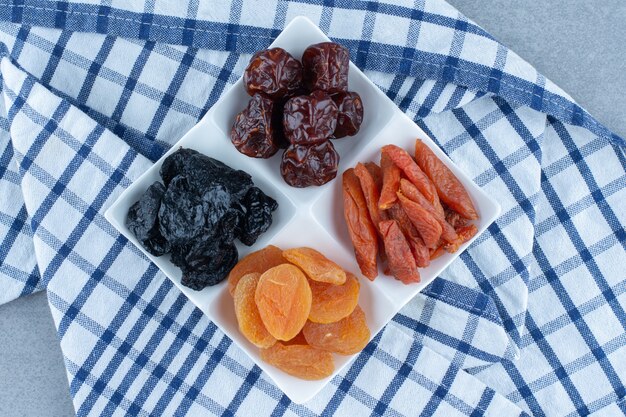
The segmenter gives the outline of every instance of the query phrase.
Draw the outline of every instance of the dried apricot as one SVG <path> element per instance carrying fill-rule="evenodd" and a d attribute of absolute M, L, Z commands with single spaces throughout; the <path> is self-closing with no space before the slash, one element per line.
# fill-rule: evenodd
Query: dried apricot
<path fill-rule="evenodd" d="M 334 368 L 333 358 L 331 353 L 306 345 L 288 345 L 278 342 L 267 349 L 261 349 L 260 354 L 262 360 L 276 367 L 289 374 L 305 380 L 316 380 L 325 378 L 333 374 Z"/>
<path fill-rule="evenodd" d="M 279 340 L 290 340 L 298 334 L 304 325 L 310 313 L 312 298 L 311 290 L 304 274 L 298 267 L 288 264 L 283 264 L 269 269 L 260 276 L 255 293 L 255 300 L 261 319 L 270 334 Z"/>
<path fill-rule="evenodd" d="M 390 208 L 397 199 L 397 192 L 399 188 L 401 175 L 400 169 L 393 162 L 387 153 L 382 153 L 381 156 L 382 184 L 379 202 L 379 209 L 384 210 Z"/>
<path fill-rule="evenodd" d="M 267 331 L 264 325 L 255 302 L 255 291 L 261 274 L 254 272 L 245 275 L 240 279 L 234 293 L 234 299 L 235 311 L 240 331 L 250 342 L 259 347 L 264 348 L 272 346 L 277 340 Z"/>
<path fill-rule="evenodd" d="M 415 260 L 408 243 L 398 224 L 395 220 L 382 221 L 380 227 L 383 234 L 385 247 L 390 269 L 395 278 L 406 284 L 420 281 L 420 277 Z"/>
<path fill-rule="evenodd" d="M 401 193 L 397 194 L 403 209 L 417 230 L 428 248 L 435 248 L 442 234 L 442 227 L 432 215 L 420 205 L 409 199 Z"/>
<path fill-rule="evenodd" d="M 400 188 L 401 191 L 406 197 L 422 206 L 425 209 L 432 215 L 433 215 L 442 228 L 442 233 L 441 237 L 448 242 L 452 242 L 456 240 L 458 236 L 453 226 L 448 223 L 443 215 L 438 212 L 433 206 L 412 183 L 405 179 L 401 179 Z"/>
<path fill-rule="evenodd" d="M 357 305 L 353 312 L 348 316 L 337 322 L 325 324 L 314 323 L 309 320 L 304 327 L 303 332 L 308 343 L 312 346 L 326 351 L 338 353 L 344 355 L 351 355 L 359 352 L 368 344 L 370 337 L 370 331 L 367 325 L 365 315 L 361 308 Z"/>
<path fill-rule="evenodd" d="M 419 139 L 417 138 L 415 148 L 415 157 L 419 166 L 434 183 L 437 193 L 444 203 L 467 219 L 472 220 L 478 219 L 478 215 L 470 197 L 461 183 L 452 172 L 432 151 L 432 150 Z"/>
<path fill-rule="evenodd" d="M 426 174 L 420 168 L 411 156 L 403 149 L 395 145 L 387 145 L 382 147 L 382 154 L 388 155 L 395 165 L 398 166 L 407 177 L 420 191 L 427 199 L 428 201 L 433 202 L 438 199 L 436 191 Z"/>
<path fill-rule="evenodd" d="M 231 295 L 234 295 L 235 289 L 241 277 L 249 273 L 254 272 L 262 273 L 275 266 L 286 263 L 285 259 L 282 256 L 282 250 L 275 246 L 270 245 L 260 250 L 251 253 L 240 260 L 231 271 L 228 276 L 228 289 Z"/>
<path fill-rule="evenodd" d="M 308 343 L 306 340 L 302 331 L 300 331 L 295 337 L 287 341 L 280 342 L 284 345 L 308 345 Z"/>
<path fill-rule="evenodd" d="M 346 279 L 346 275 L 343 269 L 338 265 L 327 258 L 319 252 L 311 248 L 302 247 L 283 251 L 283 257 L 293 264 L 297 266 L 305 272 L 310 279 L 317 281 L 330 283 L 340 285 L 344 283 Z"/>
<path fill-rule="evenodd" d="M 308 319 L 313 322 L 318 323 L 330 323 L 338 321 L 346 317 L 351 314 L 358 303 L 360 285 L 357 278 L 352 273 L 347 273 L 347 277 L 346 282 L 342 285 L 336 285 L 314 281 L 309 282 L 312 293 L 312 304 Z"/>
<path fill-rule="evenodd" d="M 477 232 L 477 227 L 473 224 L 471 224 L 466 226 L 462 226 L 457 229 L 458 239 L 454 242 L 444 245 L 444 249 L 450 253 L 456 252 L 461 245 L 466 242 L 470 240 Z"/>

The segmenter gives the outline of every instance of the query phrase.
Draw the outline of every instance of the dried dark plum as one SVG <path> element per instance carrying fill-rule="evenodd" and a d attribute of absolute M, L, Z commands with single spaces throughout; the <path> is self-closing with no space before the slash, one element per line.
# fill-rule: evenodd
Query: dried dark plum
<path fill-rule="evenodd" d="M 199 153 L 189 157 L 187 162 L 184 166 L 183 172 L 188 179 L 191 185 L 197 190 L 203 190 L 217 184 L 222 185 L 233 199 L 241 199 L 253 184 L 251 176 L 242 170 L 236 170 L 215 159 Z"/>
<path fill-rule="evenodd" d="M 337 104 L 339 110 L 338 114 L 336 127 L 332 137 L 336 139 L 348 136 L 353 136 L 359 131 L 363 118 L 363 106 L 361 98 L 357 92 L 344 92 L 332 96 L 333 101 Z"/>
<path fill-rule="evenodd" d="M 158 215 L 165 190 L 165 186 L 159 182 L 154 182 L 146 191 L 142 196 L 139 201 L 132 205 L 128 213 L 126 224 L 129 229 L 137 238 L 145 249 L 153 255 L 158 256 L 162 255 L 170 251 L 170 243 L 160 234 L 159 227 Z"/>
<path fill-rule="evenodd" d="M 198 152 L 192 149 L 182 147 L 165 158 L 160 169 L 160 175 L 164 182 L 165 186 L 168 186 L 171 180 L 176 176 L 182 173 L 185 166 L 190 156 L 198 154 Z"/>
<path fill-rule="evenodd" d="M 159 229 L 161 234 L 173 245 L 177 245 L 191 240 L 197 237 L 202 231 L 206 223 L 206 217 L 201 197 L 194 192 L 191 188 L 187 177 L 183 175 L 178 175 L 172 179 L 164 195 L 159 212 Z"/>
<path fill-rule="evenodd" d="M 338 44 L 331 42 L 324 42 L 309 46 L 304 52 L 302 58 L 304 84 L 310 91 L 321 90 L 332 93 L 347 91 L 348 87 L 349 57 L 349 51 L 344 47 Z"/>
<path fill-rule="evenodd" d="M 230 135 L 231 141 L 238 151 L 250 157 L 261 158 L 269 158 L 278 151 L 275 136 L 282 135 L 281 126 L 276 124 L 277 118 L 273 117 L 275 105 L 270 99 L 265 97 L 260 94 L 255 94 L 249 102 L 246 108 L 237 115 L 233 124 Z"/>
<path fill-rule="evenodd" d="M 214 238 L 207 233 L 191 244 L 174 247 L 172 253 L 172 262 L 181 268 L 182 272 L 182 284 L 195 290 L 200 290 L 208 286 L 216 285 L 224 279 L 237 262 L 238 258 L 238 253 L 236 248 L 232 243 L 228 244 Z"/>
<path fill-rule="evenodd" d="M 326 141 L 319 144 L 310 146 L 292 145 L 283 153 L 281 165 L 281 173 L 286 183 L 294 187 L 302 188 L 314 185 L 317 186 L 323 185 L 336 177 L 339 161 L 339 156 L 334 147 L 330 141 Z"/>
<path fill-rule="evenodd" d="M 274 48 L 256 52 L 251 59 L 244 73 L 243 80 L 247 93 L 252 96 L 257 93 L 262 93 L 272 100 L 276 100 L 300 88 L 302 83 L 302 67 L 301 63 L 285 50 L 281 48 Z"/>
<path fill-rule="evenodd" d="M 316 91 L 307 96 L 299 96 L 289 99 L 284 107 L 283 125 L 284 129 L 284 134 L 291 144 L 306 145 L 311 145 L 322 142 L 329 138 L 335 130 L 337 121 L 338 110 L 337 106 L 330 96 L 322 91 Z"/>
<path fill-rule="evenodd" d="M 238 239 L 247 246 L 253 245 L 261 234 L 268 230 L 272 223 L 272 212 L 277 209 L 278 204 L 274 199 L 264 194 L 258 187 L 252 187 L 248 192 L 242 201 L 244 207 L 246 211 L 245 216 L 241 225 L 241 231 Z"/>

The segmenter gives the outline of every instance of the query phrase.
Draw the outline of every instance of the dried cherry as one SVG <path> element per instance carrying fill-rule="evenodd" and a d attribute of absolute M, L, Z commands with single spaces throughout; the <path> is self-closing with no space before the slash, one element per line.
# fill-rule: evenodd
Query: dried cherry
<path fill-rule="evenodd" d="M 347 91 L 348 85 L 349 59 L 349 51 L 344 47 L 336 43 L 330 42 L 324 42 L 309 46 L 304 52 L 302 58 L 304 84 L 310 91 L 317 90 L 321 90 L 333 93 Z"/>
<path fill-rule="evenodd" d="M 279 148 L 277 144 L 280 142 L 282 133 L 281 126 L 277 123 L 277 119 L 273 116 L 275 109 L 275 104 L 268 98 L 260 94 L 254 94 L 245 109 L 236 115 L 234 123 L 232 127 L 230 137 L 233 144 L 238 151 L 250 157 L 261 158 L 269 158 L 275 154 Z"/>
<path fill-rule="evenodd" d="M 332 98 L 338 108 L 338 113 L 336 127 L 332 137 L 337 139 L 349 136 L 353 136 L 357 134 L 360 128 L 363 118 L 363 104 L 361 98 L 357 92 L 343 92 L 333 95 Z"/>
<path fill-rule="evenodd" d="M 283 153 L 281 164 L 281 173 L 286 183 L 294 187 L 302 188 L 310 186 L 320 186 L 330 181 L 336 177 L 340 157 L 330 141 L 326 141 L 319 144 L 310 146 L 292 145 Z"/>
<path fill-rule="evenodd" d="M 332 135 L 335 130 L 337 125 L 338 107 L 329 95 L 322 91 L 314 91 L 309 95 L 299 96 L 289 99 L 284 106 L 283 127 L 285 136 L 291 144 L 304 145 L 312 145 L 325 141 Z"/>
<path fill-rule="evenodd" d="M 265 50 L 259 51 L 253 55 L 244 73 L 243 80 L 247 93 L 252 96 L 258 93 L 262 93 L 272 100 L 276 100 L 301 88 L 302 84 L 302 67 L 301 63 L 285 50 L 281 48 L 272 48 Z"/>

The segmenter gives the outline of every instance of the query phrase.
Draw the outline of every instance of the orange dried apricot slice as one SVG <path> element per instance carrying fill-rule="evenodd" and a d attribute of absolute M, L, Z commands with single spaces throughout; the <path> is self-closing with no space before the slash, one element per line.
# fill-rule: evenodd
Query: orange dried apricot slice
<path fill-rule="evenodd" d="M 286 263 L 285 259 L 282 256 L 282 250 L 275 246 L 270 245 L 260 250 L 249 254 L 240 260 L 231 271 L 228 276 L 228 289 L 231 295 L 233 295 L 238 282 L 240 278 L 249 273 L 254 272 L 262 273 L 275 266 Z"/>
<path fill-rule="evenodd" d="M 288 264 L 282 264 L 269 269 L 260 276 L 255 293 L 255 300 L 262 321 L 270 334 L 279 340 L 290 340 L 298 334 L 306 322 L 310 312 L 312 300 L 312 293 L 305 275 L 298 267 Z"/>
<path fill-rule="evenodd" d="M 301 247 L 283 251 L 283 257 L 288 261 L 302 269 L 307 275 L 312 280 L 340 285 L 346 281 L 346 275 L 343 269 L 338 265 L 327 258 L 319 252 L 311 248 Z"/>
<path fill-rule="evenodd" d="M 261 274 L 253 272 L 245 275 L 240 279 L 234 293 L 234 302 L 235 310 L 240 332 L 252 343 L 258 347 L 265 348 L 272 346 L 276 340 L 267 330 L 260 316 L 255 300 L 255 291 Z"/>
<path fill-rule="evenodd" d="M 347 277 L 346 282 L 342 285 L 336 285 L 313 281 L 309 282 L 312 293 L 312 304 L 308 319 L 313 322 L 318 323 L 330 323 L 338 321 L 350 315 L 356 307 L 358 302 L 360 285 L 358 280 L 352 273 L 347 273 Z"/>
<path fill-rule="evenodd" d="M 370 331 L 367 325 L 365 315 L 361 308 L 357 305 L 353 312 L 348 316 L 337 322 L 325 324 L 314 323 L 310 321 L 307 322 L 303 330 L 304 335 L 309 345 L 326 351 L 338 353 L 344 355 L 351 355 L 359 352 L 368 344 L 370 337 Z"/>
<path fill-rule="evenodd" d="M 318 349 L 308 345 L 288 345 L 278 342 L 267 349 L 261 349 L 260 355 L 262 360 L 276 367 L 289 374 L 302 379 L 309 380 L 318 380 L 332 375 L 334 368 L 332 353 Z"/>

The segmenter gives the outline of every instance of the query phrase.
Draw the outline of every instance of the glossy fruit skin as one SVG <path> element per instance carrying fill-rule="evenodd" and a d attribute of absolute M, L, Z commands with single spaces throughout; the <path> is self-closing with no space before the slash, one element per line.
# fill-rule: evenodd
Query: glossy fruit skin
<path fill-rule="evenodd" d="M 341 267 L 326 257 L 318 251 L 314 249 L 305 247 L 300 247 L 283 251 L 282 256 L 289 262 L 300 268 L 307 276 L 311 280 L 339 285 L 345 284 L 346 279 L 346 273 Z"/>
<path fill-rule="evenodd" d="M 307 322 L 303 329 L 304 336 L 309 344 L 314 347 L 331 352 L 346 355 L 350 355 L 355 354 L 363 350 L 369 341 L 371 334 L 366 321 L 365 314 L 358 304 L 350 315 L 337 322 L 324 324 Z"/>
<path fill-rule="evenodd" d="M 325 141 L 332 135 L 335 130 L 337 125 L 338 107 L 332 99 L 327 93 L 317 90 L 308 95 L 294 97 L 288 100 L 284 106 L 283 113 L 283 131 L 287 139 L 291 144 L 298 145 L 311 145 L 318 144 Z"/>
<path fill-rule="evenodd" d="M 350 315 L 358 304 L 360 284 L 357 278 L 352 273 L 347 273 L 347 278 L 344 284 L 340 285 L 329 284 L 311 280 L 309 283 L 312 291 L 312 304 L 311 309 L 308 320 L 315 323 L 330 323 L 338 321 Z"/>
<path fill-rule="evenodd" d="M 428 176 L 432 181 L 440 198 L 447 206 L 460 214 L 465 218 L 469 220 L 474 220 L 478 219 L 478 214 L 469 195 L 461 183 L 452 172 L 421 140 L 417 139 L 415 149 L 415 157 L 417 162 L 420 167 Z"/>
<path fill-rule="evenodd" d="M 310 91 L 321 90 L 331 93 L 347 91 L 348 87 L 349 57 L 349 51 L 344 47 L 338 44 L 331 42 L 322 42 L 308 47 L 304 52 L 302 58 L 304 84 Z"/>
<path fill-rule="evenodd" d="M 273 100 L 277 100 L 292 92 L 296 91 L 302 87 L 302 67 L 301 63 L 285 50 L 281 48 L 270 48 L 272 49 L 261 50 L 254 54 L 244 72 L 243 80 L 247 93 L 252 96 L 260 93 Z"/>
<path fill-rule="evenodd" d="M 401 169 L 395 165 L 390 157 L 387 153 L 381 153 L 382 185 L 379 202 L 379 209 L 384 210 L 389 209 L 397 200 L 397 191 L 399 190 L 401 175 Z"/>
<path fill-rule="evenodd" d="M 255 300 L 255 292 L 261 273 L 253 273 L 242 276 L 234 292 L 234 306 L 240 332 L 252 343 L 256 346 L 262 348 L 266 348 L 272 346 L 277 340 L 267 331 L 258 311 Z"/>
<path fill-rule="evenodd" d="M 266 362 L 293 376 L 307 380 L 317 380 L 325 378 L 331 375 L 334 371 L 334 364 L 332 354 L 328 352 L 306 345 L 277 342 L 272 346 L 266 349 L 262 349 L 260 352 L 261 359 Z"/>
<path fill-rule="evenodd" d="M 334 147 L 330 141 L 326 141 L 319 144 L 310 146 L 292 145 L 283 153 L 281 164 L 281 174 L 287 184 L 294 187 L 301 188 L 312 186 L 320 186 L 325 184 L 335 178 L 337 173 L 340 158 Z"/>
<path fill-rule="evenodd" d="M 230 272 L 228 276 L 228 289 L 230 294 L 234 295 L 235 289 L 240 279 L 245 275 L 252 273 L 257 273 L 261 274 L 273 267 L 283 264 L 287 262 L 282 256 L 282 249 L 272 245 L 270 245 L 262 249 L 251 253 L 241 259 Z"/>
<path fill-rule="evenodd" d="M 338 108 L 337 124 L 333 134 L 333 138 L 337 139 L 349 136 L 353 136 L 357 134 L 360 128 L 363 118 L 364 113 L 362 100 L 358 93 L 354 92 L 343 92 L 333 95 L 332 98 Z"/>
<path fill-rule="evenodd" d="M 236 115 L 230 134 L 231 141 L 237 150 L 246 156 L 257 158 L 269 158 L 275 154 L 279 149 L 278 144 L 280 140 L 281 130 L 281 126 L 276 123 L 276 119 L 273 115 L 275 110 L 275 104 L 268 98 L 260 94 L 254 94 L 245 109 Z"/>
<path fill-rule="evenodd" d="M 354 248 L 356 259 L 362 274 L 372 281 L 378 276 L 378 266 L 377 262 L 378 248 L 378 241 L 377 230 L 370 217 L 366 200 L 363 194 L 359 180 L 355 173 L 355 170 L 351 168 L 345 171 L 343 175 L 343 192 L 344 216 L 350 237 Z"/>
<path fill-rule="evenodd" d="M 436 248 L 440 239 L 442 232 L 442 227 L 430 213 L 420 205 L 409 199 L 399 192 L 398 197 L 401 204 L 402 208 L 409 218 L 419 233 L 427 248 Z"/>
<path fill-rule="evenodd" d="M 155 256 L 160 256 L 170 251 L 171 247 L 169 243 L 161 234 L 159 230 L 159 225 L 158 214 L 162 200 L 166 190 L 165 186 L 161 183 L 157 181 L 152 184 L 141 197 L 139 201 L 132 205 L 130 209 L 126 220 L 126 224 L 129 229 L 137 238 L 143 247 L 151 254 Z"/>
<path fill-rule="evenodd" d="M 302 329 L 310 313 L 312 298 L 311 290 L 304 274 L 298 267 L 290 264 L 283 264 L 265 271 L 260 277 L 255 294 L 255 301 L 264 324 L 270 334 L 279 340 L 289 340 L 296 336 Z"/>
<path fill-rule="evenodd" d="M 263 193 L 258 187 L 251 187 L 240 202 L 243 209 L 243 213 L 238 224 L 238 232 L 237 236 L 242 243 L 248 246 L 252 246 L 261 234 L 265 233 L 271 225 L 273 220 L 272 214 L 278 207 L 278 203 L 272 198 Z"/>
<path fill-rule="evenodd" d="M 382 221 L 380 227 L 384 237 L 384 241 L 390 269 L 395 278 L 401 281 L 405 284 L 420 282 L 420 277 L 415 260 L 410 247 L 400 228 L 395 220 Z"/>

